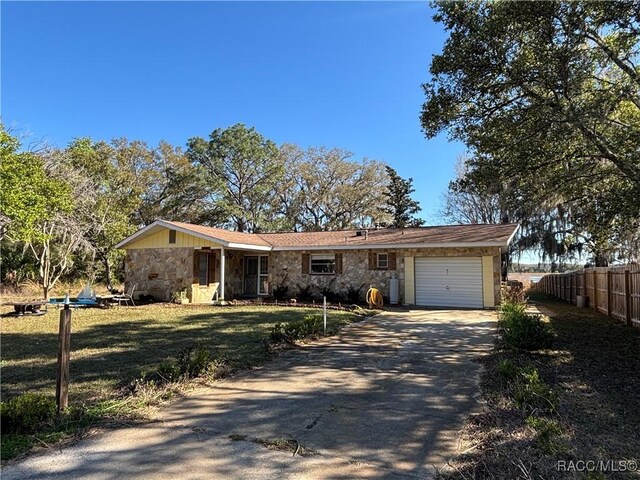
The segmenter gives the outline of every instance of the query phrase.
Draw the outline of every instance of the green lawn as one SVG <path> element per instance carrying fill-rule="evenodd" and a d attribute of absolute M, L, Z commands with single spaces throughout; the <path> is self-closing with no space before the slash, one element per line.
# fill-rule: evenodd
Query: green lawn
<path fill-rule="evenodd" d="M 321 315 L 318 309 L 290 308 L 267 306 L 221 307 L 205 306 L 183 306 L 168 304 L 108 309 L 77 309 L 72 313 L 70 404 L 90 403 L 107 398 L 115 393 L 118 387 L 140 376 L 140 371 L 152 369 L 166 359 L 174 358 L 183 348 L 199 344 L 226 358 L 233 370 L 249 368 L 263 363 L 269 356 L 264 344 L 274 323 L 298 320 L 309 314 Z M 1 318 L 2 400 L 29 391 L 54 395 L 56 367 L 59 312 L 51 308 L 44 317 Z M 332 330 L 357 318 L 352 312 L 329 311 L 329 324 Z"/>

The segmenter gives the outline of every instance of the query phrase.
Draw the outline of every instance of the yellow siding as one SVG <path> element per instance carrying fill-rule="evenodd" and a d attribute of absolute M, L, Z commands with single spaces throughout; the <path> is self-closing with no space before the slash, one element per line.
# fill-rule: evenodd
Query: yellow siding
<path fill-rule="evenodd" d="M 176 233 L 176 243 L 172 244 L 169 243 L 169 229 L 165 229 L 154 234 L 138 240 L 126 246 L 125 249 L 161 248 L 205 247 L 205 246 L 218 248 L 220 245 L 214 242 L 178 231 Z"/>
<path fill-rule="evenodd" d="M 490 308 L 495 307 L 494 285 L 493 264 L 493 256 L 482 256 L 483 288 L 483 302 L 485 308 Z"/>
<path fill-rule="evenodd" d="M 404 269 L 405 297 L 405 304 L 411 305 L 415 304 L 415 287 L 414 280 L 415 282 L 414 267 L 414 257 L 404 257 Z"/>

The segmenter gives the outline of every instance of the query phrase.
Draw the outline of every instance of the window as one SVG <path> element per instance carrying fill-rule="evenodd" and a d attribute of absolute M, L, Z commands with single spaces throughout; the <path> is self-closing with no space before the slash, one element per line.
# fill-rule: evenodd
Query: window
<path fill-rule="evenodd" d="M 208 279 L 209 255 L 201 253 L 198 257 L 198 269 L 199 285 L 204 286 L 208 286 Z"/>
<path fill-rule="evenodd" d="M 176 230 L 170 229 L 169 232 L 169 244 L 175 244 L 176 242 Z"/>
<path fill-rule="evenodd" d="M 336 272 L 336 263 L 334 254 L 324 254 L 320 255 L 310 255 L 310 273 L 315 274 L 332 274 Z"/>
<path fill-rule="evenodd" d="M 388 258 L 388 254 L 386 253 L 378 253 L 377 256 L 377 268 L 382 269 L 388 269 L 389 265 Z"/>

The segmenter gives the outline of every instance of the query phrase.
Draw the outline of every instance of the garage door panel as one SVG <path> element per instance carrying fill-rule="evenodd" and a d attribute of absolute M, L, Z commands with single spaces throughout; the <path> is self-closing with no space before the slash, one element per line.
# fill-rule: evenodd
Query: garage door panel
<path fill-rule="evenodd" d="M 482 266 L 480 257 L 426 257 L 415 259 L 415 276 L 416 304 L 427 306 L 443 306 L 477 308 L 483 308 L 483 297 Z"/>

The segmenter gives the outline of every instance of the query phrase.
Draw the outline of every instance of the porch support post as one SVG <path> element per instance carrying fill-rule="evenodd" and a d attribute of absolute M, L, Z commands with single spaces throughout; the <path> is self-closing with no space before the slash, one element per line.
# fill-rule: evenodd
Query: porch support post
<path fill-rule="evenodd" d="M 219 301 L 224 301 L 225 297 L 225 251 L 224 246 L 221 246 L 220 261 L 220 282 L 219 297 Z"/>

